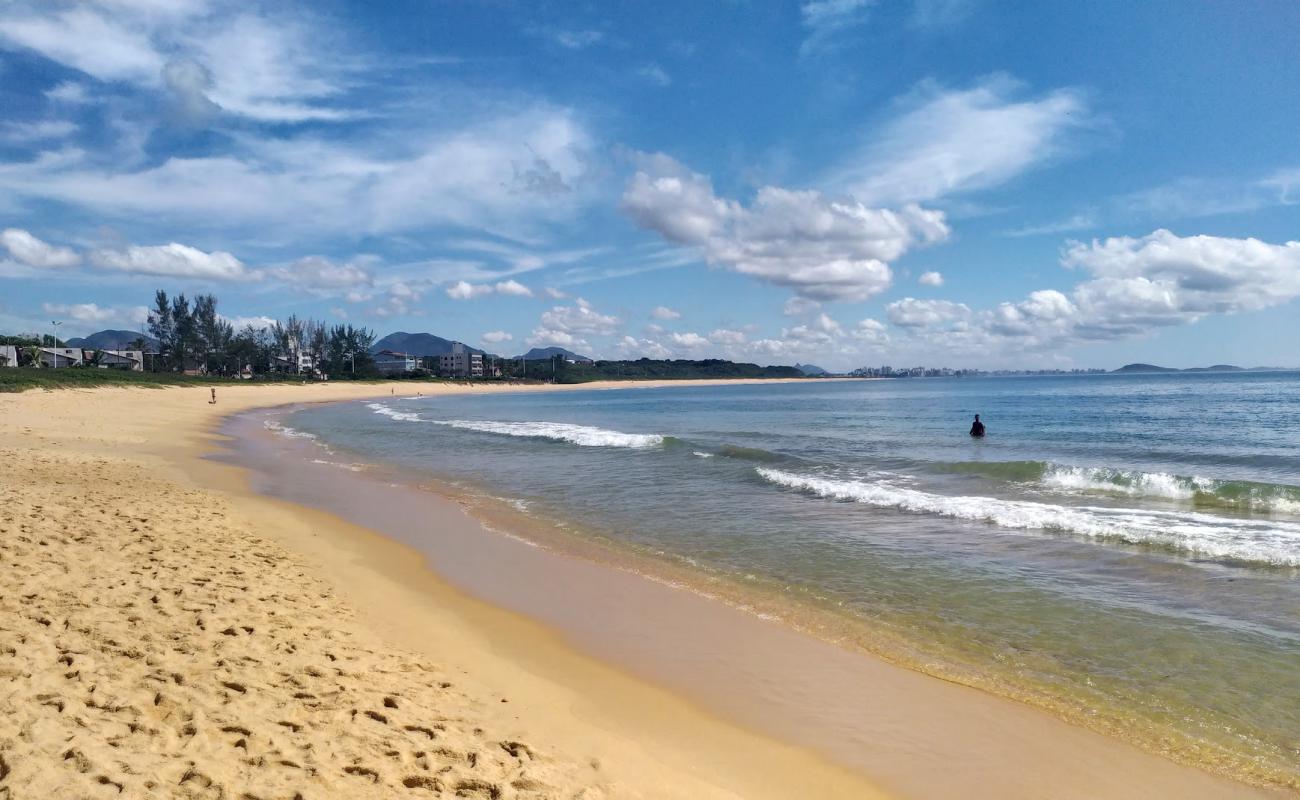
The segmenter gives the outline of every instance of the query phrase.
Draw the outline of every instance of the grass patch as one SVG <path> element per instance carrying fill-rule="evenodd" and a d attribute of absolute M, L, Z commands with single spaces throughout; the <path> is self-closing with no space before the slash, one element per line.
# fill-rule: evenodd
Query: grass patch
<path fill-rule="evenodd" d="M 66 388 L 86 388 L 106 386 L 157 388 L 172 386 L 215 386 L 251 383 L 284 382 L 300 383 L 303 379 L 296 375 L 259 376 L 250 381 L 218 376 L 189 376 L 173 373 L 136 372 L 123 370 L 88 367 L 44 368 L 14 368 L 0 367 L 0 393 L 19 392 L 36 389 L 52 390 Z"/>

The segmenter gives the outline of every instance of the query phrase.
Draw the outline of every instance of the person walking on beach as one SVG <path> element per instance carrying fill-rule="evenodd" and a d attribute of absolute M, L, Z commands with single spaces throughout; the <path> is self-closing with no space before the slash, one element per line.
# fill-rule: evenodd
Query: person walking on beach
<path fill-rule="evenodd" d="M 211 395 L 210 404 L 216 404 L 216 388 L 212 386 L 211 391 Z"/>
<path fill-rule="evenodd" d="M 970 436 L 976 438 L 983 438 L 985 435 L 985 426 L 980 420 L 980 416 L 976 414 L 969 433 Z"/>

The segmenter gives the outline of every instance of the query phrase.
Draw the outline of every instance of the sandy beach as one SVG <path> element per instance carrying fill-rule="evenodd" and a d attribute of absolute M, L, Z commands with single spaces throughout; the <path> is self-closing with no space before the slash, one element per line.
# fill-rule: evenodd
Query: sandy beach
<path fill-rule="evenodd" d="M 211 459 L 222 417 L 258 407 L 390 395 L 391 385 L 223 386 L 213 406 L 205 388 L 100 389 L 1 395 L 0 557 L 0 798 L 97 797 L 750 797 L 934 796 L 969 781 L 971 796 L 1219 797 L 1272 795 L 1160 759 L 1006 701 L 878 662 L 852 701 L 891 710 L 890 725 L 911 725 L 954 767 L 948 782 L 888 777 L 794 736 L 781 736 L 783 721 L 714 713 L 696 700 L 583 652 L 521 609 L 493 605 L 437 575 L 411 545 L 332 514 L 253 493 L 244 470 Z M 853 749 L 894 755 L 884 744 L 899 733 L 882 724 L 875 740 L 852 742 Z M 934 768 L 934 753 L 902 754 L 901 772 Z M 423 393 L 493 390 L 428 384 Z M 1009 744 L 1034 742 L 1029 759 Z M 862 664 L 845 661 L 846 675 Z"/>

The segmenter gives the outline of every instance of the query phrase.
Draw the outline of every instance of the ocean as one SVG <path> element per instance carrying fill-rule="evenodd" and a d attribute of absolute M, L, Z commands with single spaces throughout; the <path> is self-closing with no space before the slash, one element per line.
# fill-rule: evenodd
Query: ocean
<path fill-rule="evenodd" d="M 920 670 L 1010 696 L 1159 752 L 1258 782 L 1300 786 L 1300 372 L 883 380 L 423 397 L 309 407 L 271 424 L 282 434 L 316 438 L 339 464 L 377 463 L 505 501 L 519 511 L 575 537 L 595 540 L 709 583 L 731 585 L 755 607 L 849 647 L 859 647 Z M 976 412 L 989 428 L 982 441 L 966 435 Z"/>

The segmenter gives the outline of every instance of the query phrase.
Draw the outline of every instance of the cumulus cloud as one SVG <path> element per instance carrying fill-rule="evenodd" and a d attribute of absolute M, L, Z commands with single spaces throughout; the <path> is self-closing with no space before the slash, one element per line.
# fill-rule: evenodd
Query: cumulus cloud
<path fill-rule="evenodd" d="M 51 245 L 21 229 L 11 228 L 0 232 L 0 243 L 16 261 L 27 266 L 45 269 L 50 268 L 56 269 L 74 267 L 80 264 L 82 259 L 76 252 L 68 248 Z"/>
<path fill-rule="evenodd" d="M 1060 259 L 1065 267 L 1088 273 L 1089 277 L 1067 292 L 1051 289 L 1032 292 L 1022 301 L 1001 303 L 995 308 L 977 312 L 958 302 L 905 298 L 886 307 L 890 322 L 918 336 L 931 337 L 951 348 L 979 348 L 1012 344 L 1019 348 L 1032 349 L 1143 336 L 1165 327 L 1192 323 L 1208 315 L 1248 312 L 1286 303 L 1300 296 L 1300 242 L 1273 244 L 1250 238 L 1230 238 L 1201 235 L 1182 238 L 1163 228 L 1143 237 L 1119 237 L 1068 244 Z"/>
<path fill-rule="evenodd" d="M 872 135 L 867 145 L 856 155 L 838 164 L 830 181 L 865 203 L 888 204 L 923 202 L 999 185 L 1068 151 L 1071 135 L 1092 124 L 1086 99 L 1077 90 L 1061 89 L 1036 97 L 1021 97 L 1021 87 L 1015 81 L 1003 77 L 988 79 L 968 89 L 948 89 L 935 85 L 923 85 L 908 102 L 909 110 Z"/>
<path fill-rule="evenodd" d="M 677 333 L 675 332 L 670 334 L 669 338 L 675 345 L 686 348 L 698 348 L 710 344 L 709 339 L 694 332 Z"/>
<path fill-rule="evenodd" d="M 94 251 L 89 255 L 92 263 L 99 268 L 137 274 L 220 280 L 234 280 L 248 278 L 251 274 L 242 262 L 229 253 L 221 251 L 205 252 L 196 248 L 173 242 L 167 245 L 153 246 L 132 246 L 122 250 L 103 249 Z"/>
<path fill-rule="evenodd" d="M 918 278 L 918 282 L 922 285 L 934 287 L 939 287 L 943 285 L 944 281 L 943 275 L 939 272 L 935 271 L 926 271 Z"/>
<path fill-rule="evenodd" d="M 866 344 L 873 345 L 882 345 L 889 342 L 889 337 L 886 325 L 872 318 L 864 318 L 855 325 L 849 333 L 852 337 Z"/>
<path fill-rule="evenodd" d="M 453 299 L 460 300 L 468 300 L 495 294 L 524 297 L 532 297 L 533 293 L 531 289 L 515 280 L 510 279 L 492 284 L 472 284 L 463 280 L 458 281 L 446 289 L 446 294 Z"/>
<path fill-rule="evenodd" d="M 960 323 L 970 318 L 972 310 L 964 304 L 945 300 L 925 300 L 909 297 L 891 303 L 886 307 L 887 315 L 891 323 L 901 328 L 932 328 Z"/>
<path fill-rule="evenodd" d="M 751 207 L 715 196 L 709 178 L 689 171 L 666 155 L 647 158 L 646 168 L 637 172 L 625 189 L 621 207 L 641 226 L 657 232 L 672 242 L 699 248 L 710 263 L 790 289 L 809 300 L 863 300 L 884 290 L 893 282 L 889 263 L 914 247 L 946 239 L 949 232 L 942 213 L 910 205 L 897 211 L 869 208 L 853 201 L 833 201 L 814 191 L 795 191 L 770 186 L 760 189 Z"/>
<path fill-rule="evenodd" d="M 481 341 L 491 344 L 496 344 L 513 340 L 513 336 L 507 332 L 499 330 L 485 332 L 481 337 Z"/>
<path fill-rule="evenodd" d="M 677 320 L 681 318 L 681 313 L 675 310 L 665 306 L 658 306 L 652 310 L 650 316 L 655 319 L 665 321 Z"/>
<path fill-rule="evenodd" d="M 75 321 L 99 324 L 113 323 L 128 325 L 136 325 L 147 320 L 148 309 L 142 306 L 126 308 L 102 307 L 95 303 L 65 304 L 43 303 L 42 308 L 45 313 L 68 318 Z"/>
<path fill-rule="evenodd" d="M 541 315 L 540 322 L 526 341 L 531 345 L 550 345 L 590 347 L 587 336 L 608 336 L 616 333 L 621 323 L 617 317 L 599 313 L 584 298 L 576 298 L 572 306 L 555 306 Z"/>

